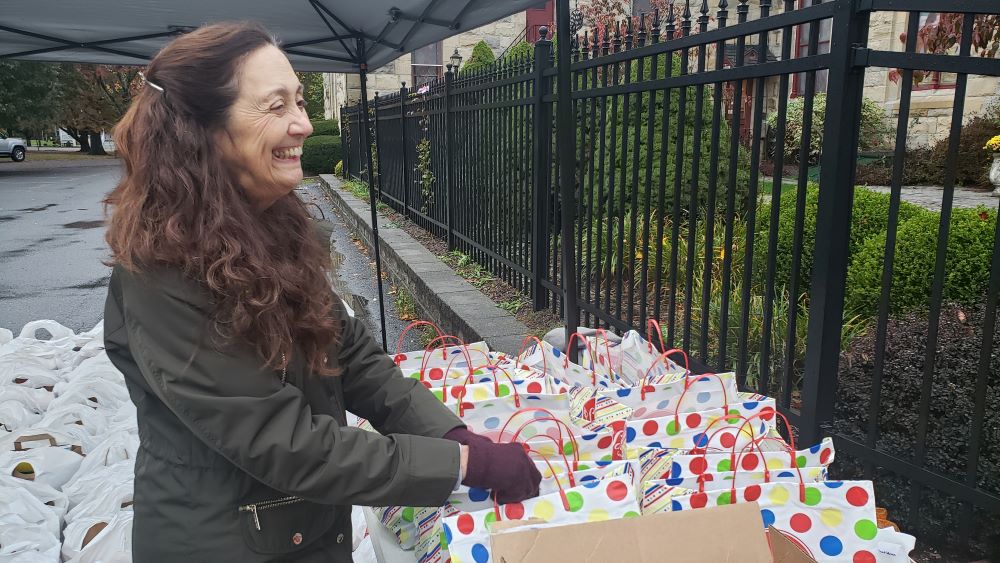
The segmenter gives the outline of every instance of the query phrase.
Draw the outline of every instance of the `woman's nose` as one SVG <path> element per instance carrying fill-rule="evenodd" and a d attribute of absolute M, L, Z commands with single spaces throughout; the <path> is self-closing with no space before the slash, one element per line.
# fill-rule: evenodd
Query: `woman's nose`
<path fill-rule="evenodd" d="M 308 115 L 305 109 L 301 109 L 296 115 L 289 127 L 289 134 L 295 136 L 301 136 L 308 137 L 313 131 L 313 127 L 308 117 Z"/>

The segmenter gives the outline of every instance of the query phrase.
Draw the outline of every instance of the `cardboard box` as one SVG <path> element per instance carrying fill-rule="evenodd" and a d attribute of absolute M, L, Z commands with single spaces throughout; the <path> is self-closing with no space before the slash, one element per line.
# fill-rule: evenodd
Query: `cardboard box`
<path fill-rule="evenodd" d="M 662 562 L 667 559 L 692 563 L 715 563 L 729 561 L 744 563 L 769 563 L 773 561 L 765 531 L 762 526 L 759 506 L 755 502 L 714 507 L 710 510 L 698 510 L 662 513 L 635 518 L 544 528 L 530 527 L 537 522 L 526 521 L 498 523 L 491 538 L 493 561 L 500 563 L 546 563 L 571 560 L 596 561 Z M 797 563 L 803 559 L 787 559 L 792 563 Z"/>

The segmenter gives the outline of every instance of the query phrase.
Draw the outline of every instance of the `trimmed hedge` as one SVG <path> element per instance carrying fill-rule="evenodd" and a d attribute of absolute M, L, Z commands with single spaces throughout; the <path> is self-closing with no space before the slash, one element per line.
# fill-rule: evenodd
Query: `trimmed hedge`
<path fill-rule="evenodd" d="M 496 59 L 495 55 L 492 50 L 486 42 L 481 39 L 473 48 L 472 54 L 461 67 L 460 74 L 466 74 L 487 68 L 493 64 Z"/>
<path fill-rule="evenodd" d="M 509 49 L 503 58 L 506 61 L 519 61 L 525 59 L 533 59 L 534 51 L 534 45 L 526 41 L 522 40 Z"/>
<path fill-rule="evenodd" d="M 986 401 L 976 486 L 994 495 L 1000 493 L 1000 409 L 1000 354 L 990 354 L 985 395 L 978 395 L 976 388 L 985 320 L 985 305 L 982 301 L 970 306 L 947 304 L 942 307 L 932 380 L 928 428 L 926 468 L 936 473 L 964 481 L 970 437 L 971 418 L 977 399 Z M 1000 533 L 995 514 L 982 509 L 974 513 L 971 541 L 957 537 L 962 506 L 955 498 L 926 487 L 918 487 L 903 476 L 884 469 L 877 469 L 874 478 L 877 484 L 879 505 L 888 508 L 890 518 L 905 530 L 949 553 L 948 561 L 1000 560 Z M 904 459 L 911 459 L 920 423 L 920 404 L 926 358 L 928 315 L 925 309 L 889 320 L 878 418 L 879 438 L 876 444 L 878 451 Z M 864 443 L 868 430 L 876 352 L 874 328 L 870 333 L 854 339 L 842 357 L 838 385 L 834 427 L 838 433 Z M 862 461 L 839 453 L 832 469 L 834 478 L 865 478 Z M 918 488 L 922 494 L 917 514 L 910 513 L 910 497 Z M 1000 331 L 994 331 L 992 343 L 986 343 L 995 351 L 1000 349 Z M 1000 324 L 1000 314 L 989 322 Z"/>
<path fill-rule="evenodd" d="M 335 120 L 312 120 L 311 123 L 313 127 L 313 132 L 312 136 L 316 137 L 321 136 L 336 136 L 340 135 L 340 130 L 338 122 Z"/>
<path fill-rule="evenodd" d="M 888 226 L 888 217 L 890 202 L 890 195 L 859 188 L 855 188 L 849 249 L 852 260 L 868 240 L 880 234 L 883 238 Z M 787 191 L 782 194 L 779 206 L 778 235 L 775 259 L 775 287 L 790 286 L 795 222 L 796 192 Z M 802 238 L 802 248 L 800 268 L 800 291 L 808 291 L 811 285 L 819 187 L 810 183 L 806 191 Z M 758 280 L 764 280 L 767 266 L 768 241 L 770 226 L 771 204 L 764 204 L 757 212 L 756 220 L 754 250 L 754 272 Z M 920 207 L 901 200 L 899 211 L 899 224 L 919 215 L 936 215 Z M 853 290 L 848 284 L 848 294 Z"/>
<path fill-rule="evenodd" d="M 304 141 L 303 152 L 301 159 L 302 171 L 307 175 L 316 175 L 322 173 L 326 173 L 334 167 L 334 163 L 342 158 L 341 138 L 337 136 L 311 136 Z"/>
<path fill-rule="evenodd" d="M 989 281 L 991 257 L 997 218 L 995 211 L 981 207 L 976 209 L 957 209 L 953 211 L 950 223 L 945 267 L 944 300 L 962 303 L 975 303 L 986 292 Z M 926 213 L 914 216 L 899 225 L 894 259 L 893 282 L 890 297 L 890 308 L 895 313 L 902 313 L 926 307 L 929 303 L 935 263 L 940 213 Z M 854 312 L 874 314 L 880 296 L 886 233 L 869 238 L 851 262 L 847 280 L 848 288 L 847 309 Z"/>

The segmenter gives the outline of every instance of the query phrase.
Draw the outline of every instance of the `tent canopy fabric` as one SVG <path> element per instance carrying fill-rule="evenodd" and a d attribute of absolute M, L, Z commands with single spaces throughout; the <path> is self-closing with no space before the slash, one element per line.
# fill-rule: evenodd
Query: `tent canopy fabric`
<path fill-rule="evenodd" d="M 5 3 L 0 15 L 0 58 L 107 64 L 144 65 L 175 35 L 202 25 L 224 21 L 249 20 L 260 22 L 280 41 L 296 70 L 353 73 L 365 62 L 370 70 L 378 68 L 405 53 L 535 6 L 545 0 L 154 0 L 31 0 Z"/>

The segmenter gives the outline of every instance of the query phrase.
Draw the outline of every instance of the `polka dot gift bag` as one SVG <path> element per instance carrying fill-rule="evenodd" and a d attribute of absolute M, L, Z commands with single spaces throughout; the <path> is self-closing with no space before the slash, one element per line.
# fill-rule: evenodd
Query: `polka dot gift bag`
<path fill-rule="evenodd" d="M 442 547 L 447 550 L 451 563 L 485 563 L 491 561 L 490 546 L 490 530 L 493 523 L 502 520 L 525 520 L 533 518 L 549 523 L 562 524 L 572 524 L 640 516 L 640 512 L 632 480 L 624 477 L 588 480 L 575 487 L 568 488 L 519 503 L 514 503 L 473 513 L 461 512 L 444 519 L 441 537 Z"/>
<path fill-rule="evenodd" d="M 706 472 L 731 472 L 737 454 L 731 450 L 723 451 L 710 451 L 700 454 L 695 454 L 685 450 L 658 448 L 638 448 L 638 456 L 640 481 L 645 481 L 657 479 L 680 479 L 698 476 Z M 827 467 L 834 461 L 835 453 L 832 438 L 825 438 L 822 442 L 804 450 L 798 450 L 790 455 L 788 451 L 763 451 L 764 447 L 744 453 L 740 456 L 739 467 L 740 471 L 756 471 L 766 466 L 768 470 L 774 471 L 807 467 Z M 772 439 L 766 438 L 769 444 Z"/>
<path fill-rule="evenodd" d="M 877 527 L 873 486 L 870 481 L 831 481 L 815 483 L 793 482 L 774 482 L 731 489 L 725 489 L 674 497 L 671 503 L 671 510 L 687 510 L 743 502 L 757 502 L 760 506 L 763 523 L 766 528 L 772 528 L 784 534 L 817 561 L 842 561 L 871 562 L 883 560 L 877 537 L 881 535 Z"/>
<path fill-rule="evenodd" d="M 598 397 L 609 399 L 631 409 L 630 419 L 643 419 L 667 416 L 677 412 L 694 412 L 723 407 L 736 400 L 738 393 L 735 374 L 730 373 L 687 376 L 682 373 L 663 383 L 652 385 L 642 385 L 612 390 L 601 390 L 596 393 Z"/>
<path fill-rule="evenodd" d="M 467 376 L 457 379 L 445 378 L 440 387 L 431 388 L 432 394 L 447 405 L 456 405 L 464 401 L 479 401 L 516 395 L 544 394 L 549 386 L 545 375 L 540 372 L 515 368 L 509 369 L 499 365 L 488 365 L 474 368 Z"/>
<path fill-rule="evenodd" d="M 535 344 L 523 351 L 516 359 L 519 364 L 540 370 L 551 376 L 555 377 L 564 383 L 589 387 L 614 388 L 622 386 L 617 379 L 569 361 L 568 357 L 562 351 L 548 343 L 534 338 Z M 574 333 L 579 338 L 588 346 L 587 340 Z M 571 344 L 576 341 L 573 337 Z"/>
<path fill-rule="evenodd" d="M 676 413 L 672 416 L 626 421 L 626 434 L 627 454 L 630 459 L 639 455 L 638 447 L 651 447 L 677 449 L 704 448 L 716 443 L 710 440 L 711 435 L 717 434 L 721 447 L 728 451 L 733 448 L 740 448 L 758 437 L 767 435 L 775 426 L 775 400 L 771 398 L 759 399 L 759 395 L 737 394 L 737 401 L 725 408 L 719 408 L 696 412 Z M 752 419 L 752 424 L 742 424 L 739 422 Z"/>

